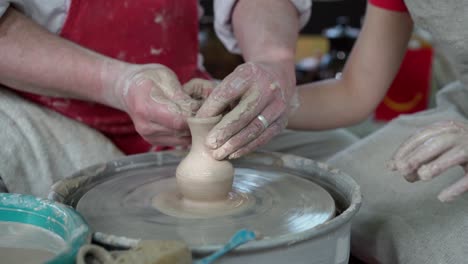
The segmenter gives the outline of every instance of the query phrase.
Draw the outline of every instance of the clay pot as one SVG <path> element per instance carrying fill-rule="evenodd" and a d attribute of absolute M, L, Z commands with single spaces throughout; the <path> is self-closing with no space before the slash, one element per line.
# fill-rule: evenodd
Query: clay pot
<path fill-rule="evenodd" d="M 192 146 L 190 151 L 185 158 L 179 165 L 176 171 L 177 184 L 179 191 L 185 199 L 193 201 L 210 202 L 226 200 L 232 188 L 234 169 L 232 165 L 229 161 L 219 161 L 212 158 L 211 151 L 205 144 L 206 137 L 210 130 L 221 120 L 222 116 L 206 118 L 200 118 L 192 117 L 187 120 L 192 136 Z"/>

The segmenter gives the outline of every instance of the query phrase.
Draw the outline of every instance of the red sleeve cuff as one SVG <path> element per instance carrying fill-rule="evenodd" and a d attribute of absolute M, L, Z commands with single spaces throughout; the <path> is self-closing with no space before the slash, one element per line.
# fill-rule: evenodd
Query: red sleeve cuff
<path fill-rule="evenodd" d="M 403 0 L 369 0 L 369 4 L 370 3 L 375 6 L 392 11 L 407 12 L 408 12 L 406 5 Z"/>

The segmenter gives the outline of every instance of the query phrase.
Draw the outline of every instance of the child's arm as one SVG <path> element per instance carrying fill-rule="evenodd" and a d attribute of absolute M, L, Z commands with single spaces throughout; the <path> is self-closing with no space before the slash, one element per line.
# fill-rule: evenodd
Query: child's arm
<path fill-rule="evenodd" d="M 299 93 L 301 106 L 294 114 L 290 116 L 288 128 L 295 129 L 311 130 L 330 129 L 354 124 L 366 118 L 372 112 L 382 99 L 394 78 L 403 59 L 412 30 L 412 21 L 408 13 L 388 11 L 369 4 L 364 24 L 359 37 L 346 64 L 340 79 L 333 79 L 299 86 Z"/>

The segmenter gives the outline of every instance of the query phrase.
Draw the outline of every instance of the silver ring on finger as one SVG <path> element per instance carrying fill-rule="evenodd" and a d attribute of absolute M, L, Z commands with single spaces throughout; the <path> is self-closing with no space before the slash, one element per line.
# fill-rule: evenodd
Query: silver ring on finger
<path fill-rule="evenodd" d="M 262 115 L 261 114 L 257 116 L 257 119 L 262 123 L 264 130 L 268 128 L 269 127 L 269 123 L 267 119 Z"/>

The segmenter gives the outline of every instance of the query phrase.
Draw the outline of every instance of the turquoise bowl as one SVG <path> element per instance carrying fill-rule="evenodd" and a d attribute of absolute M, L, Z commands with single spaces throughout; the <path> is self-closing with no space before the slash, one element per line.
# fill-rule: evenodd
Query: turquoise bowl
<path fill-rule="evenodd" d="M 75 263 L 75 258 L 77 253 L 81 246 L 90 242 L 91 238 L 91 230 L 81 215 L 71 207 L 52 201 L 28 195 L 5 193 L 0 193 L 0 222 L 13 222 L 33 225 L 50 231 L 61 237 L 64 241 L 66 246 L 62 251 L 57 253 L 54 258 L 45 263 L 49 264 Z"/>

